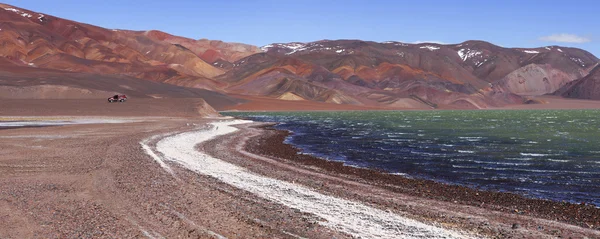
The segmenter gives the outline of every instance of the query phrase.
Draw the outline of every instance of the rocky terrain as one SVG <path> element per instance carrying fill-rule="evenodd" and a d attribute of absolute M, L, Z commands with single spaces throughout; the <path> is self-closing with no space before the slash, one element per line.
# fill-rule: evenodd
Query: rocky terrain
<path fill-rule="evenodd" d="M 189 88 L 203 89 L 212 94 L 230 95 L 250 101 L 272 99 L 294 102 L 315 102 L 395 109 L 400 108 L 489 108 L 535 102 L 531 97 L 554 93 L 569 83 L 587 76 L 600 59 L 581 49 L 556 46 L 533 48 L 505 48 L 481 41 L 468 41 L 458 44 L 441 45 L 432 43 L 410 44 L 399 42 L 374 42 L 355 40 L 325 40 L 307 43 L 275 43 L 259 48 L 251 45 L 203 39 L 195 40 L 158 31 L 134 31 L 102 28 L 0 3 L 0 90 L 3 98 L 93 98 L 116 92 L 149 96 L 166 94 L 150 91 L 143 87 L 131 89 L 121 82 L 134 82 L 139 85 L 161 83 Z M 51 73 L 53 81 L 40 76 L 40 72 Z M 580 94 L 570 94 L 577 99 Z"/>

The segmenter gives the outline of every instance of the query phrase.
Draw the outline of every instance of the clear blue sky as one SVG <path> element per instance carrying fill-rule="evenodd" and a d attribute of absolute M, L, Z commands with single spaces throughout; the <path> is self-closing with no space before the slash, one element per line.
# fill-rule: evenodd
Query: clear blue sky
<path fill-rule="evenodd" d="M 541 0 L 464 0 L 460 1 L 434 0 L 390 1 L 378 0 L 293 0 L 217 0 L 207 1 L 179 0 L 163 1 L 141 0 L 113 0 L 95 1 L 73 0 L 10 0 L 6 3 L 31 10 L 108 28 L 139 30 L 155 29 L 195 39 L 204 38 L 246 43 L 260 46 L 272 43 L 297 41 L 304 42 L 326 39 L 356 39 L 378 41 L 400 41 L 404 42 L 435 41 L 447 43 L 457 43 L 472 39 L 483 40 L 507 47 L 536 47 L 550 45 L 570 46 L 585 49 L 600 57 L 600 30 L 598 18 L 600 11 L 600 0 L 577 0 L 563 1 Z"/>

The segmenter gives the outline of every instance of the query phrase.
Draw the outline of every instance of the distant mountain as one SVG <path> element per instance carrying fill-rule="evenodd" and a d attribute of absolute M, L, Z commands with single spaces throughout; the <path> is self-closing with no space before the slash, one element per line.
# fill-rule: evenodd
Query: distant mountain
<path fill-rule="evenodd" d="M 566 97 L 571 98 L 585 99 L 600 100 L 600 65 L 597 65 L 587 76 L 577 80 L 570 82 L 557 91 L 555 94 Z"/>
<path fill-rule="evenodd" d="M 265 53 L 254 55 L 236 62 L 233 69 L 216 79 L 230 82 L 232 91 L 281 98 L 299 99 L 360 104 L 405 105 L 410 100 L 431 105 L 445 105 L 463 107 L 482 108 L 507 104 L 519 103 L 524 99 L 519 96 L 540 95 L 554 92 L 566 83 L 585 76 L 599 59 L 587 52 L 579 49 L 553 46 L 532 49 L 518 48 L 503 48 L 483 41 L 468 41 L 460 44 L 446 45 L 428 43 L 418 44 L 409 44 L 397 42 L 387 42 L 381 43 L 353 40 L 326 40 L 309 43 L 288 43 L 272 44 L 262 47 Z"/>
<path fill-rule="evenodd" d="M 147 31 L 142 33 L 152 39 L 165 42 L 172 44 L 178 44 L 188 49 L 205 61 L 217 67 L 228 69 L 233 65 L 230 63 L 251 55 L 262 52 L 258 47 L 246 44 L 238 43 L 229 43 L 217 40 L 212 40 L 204 39 L 196 40 L 172 35 L 162 32 L 152 30 L 154 31 Z"/>
<path fill-rule="evenodd" d="M 110 87 L 107 83 L 138 79 L 207 90 L 224 94 L 298 101 L 312 101 L 396 108 L 483 108 L 523 103 L 527 96 L 541 95 L 555 92 L 574 80 L 584 78 L 600 60 L 582 49 L 553 46 L 534 48 L 505 48 L 481 41 L 467 41 L 460 44 L 441 45 L 432 43 L 412 44 L 397 42 L 374 42 L 355 40 L 326 40 L 308 43 L 276 43 L 259 48 L 246 44 L 185 38 L 158 31 L 136 31 L 107 29 L 64 19 L 0 3 L 0 76 L 14 81 L 0 81 L 0 85 L 20 86 L 17 80 L 19 74 L 30 80 L 34 72 L 52 71 L 53 76 L 80 74 L 77 88 L 94 88 L 96 79 L 106 79 L 102 89 L 107 91 Z M 73 83 L 55 77 L 51 82 L 56 85 Z M 49 83 L 41 79 L 28 81 L 29 86 Z M 136 81 L 139 91 L 145 89 Z M 115 89 L 127 90 L 121 86 L 115 85 Z"/>

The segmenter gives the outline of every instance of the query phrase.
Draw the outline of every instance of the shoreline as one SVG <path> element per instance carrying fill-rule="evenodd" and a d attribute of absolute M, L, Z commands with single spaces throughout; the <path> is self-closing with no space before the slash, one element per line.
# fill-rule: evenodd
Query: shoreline
<path fill-rule="evenodd" d="M 274 129 L 275 123 L 264 123 L 256 127 L 265 133 L 250 139 L 244 150 L 259 155 L 287 160 L 309 167 L 316 167 L 333 175 L 340 175 L 346 177 L 356 177 L 369 183 L 395 192 L 430 199 L 478 207 L 511 214 L 531 216 L 544 219 L 558 221 L 581 227 L 600 230 L 600 208 L 590 204 L 577 204 L 525 197 L 515 193 L 480 190 L 464 186 L 447 184 L 430 180 L 409 178 L 374 169 L 361 168 L 345 165 L 341 162 L 331 161 L 310 155 L 302 154 L 301 150 L 290 144 L 285 143 L 285 139 L 293 133 L 283 130 Z"/>
<path fill-rule="evenodd" d="M 537 100 L 541 103 L 529 104 L 515 104 L 474 109 L 474 108 L 465 109 L 445 106 L 433 109 L 428 107 L 420 108 L 395 108 L 376 106 L 335 104 L 318 102 L 302 101 L 293 101 L 247 97 L 239 95 L 233 95 L 248 101 L 239 105 L 217 108 L 219 112 L 272 112 L 295 111 L 366 111 L 410 111 L 461 110 L 558 110 L 581 109 L 600 109 L 600 101 L 596 100 L 566 98 L 552 95 L 532 96 L 527 97 Z"/>
<path fill-rule="evenodd" d="M 213 177 L 226 184 L 251 193 L 256 196 L 308 214 L 312 214 L 324 219 L 316 222 L 321 225 L 359 238 L 421 238 L 425 236 L 429 238 L 472 238 L 469 235 L 442 227 L 428 224 L 392 212 L 379 209 L 359 201 L 349 200 L 339 196 L 320 193 L 315 189 L 284 180 L 280 180 L 269 176 L 255 173 L 242 166 L 228 162 L 220 157 L 215 157 L 200 150 L 197 150 L 196 145 L 202 145 L 219 137 L 232 134 L 239 130 L 235 125 L 255 123 L 251 121 L 233 120 L 234 121 L 214 122 L 210 123 L 208 128 L 180 133 L 160 139 L 156 144 L 154 155 L 164 155 L 156 160 L 174 163 L 198 174 Z"/>
<path fill-rule="evenodd" d="M 244 150 L 277 132 L 254 127 L 265 123 L 238 124 L 234 133 L 211 137 L 207 137 L 217 133 L 212 123 L 233 121 L 225 118 L 148 118 L 142 121 L 124 121 L 119 123 L 75 124 L 58 127 L 26 128 L 3 131 L 4 137 L 0 137 L 0 146 L 3 150 L 0 157 L 0 238 L 60 237 L 65 238 L 134 238 L 138 237 L 177 238 L 354 238 L 351 234 L 377 224 L 382 227 L 369 233 L 393 231 L 390 235 L 406 232 L 421 238 L 432 233 L 453 231 L 482 238 L 553 238 L 557 236 L 579 238 L 599 238 L 600 231 L 556 221 L 423 197 L 400 192 L 403 187 L 396 185 L 377 184 L 350 174 L 330 172 L 316 166 L 304 165 L 299 162 L 255 154 Z M 150 149 L 156 151 L 160 148 L 171 153 L 181 153 L 199 167 L 192 170 L 162 154 L 147 154 Z M 195 157 L 202 154 L 227 162 L 231 166 L 214 168 L 209 158 Z M 180 136 L 190 136 L 186 142 L 170 140 Z M 212 175 L 206 175 L 196 170 L 212 170 Z M 220 133 L 229 127 L 219 126 Z M 235 181 L 222 181 L 223 176 Z M 284 150 L 278 143 L 272 146 Z M 175 148 L 185 145 L 185 151 Z M 329 226 L 342 224 L 344 228 Z M 200 143 L 202 137 L 209 140 Z"/>

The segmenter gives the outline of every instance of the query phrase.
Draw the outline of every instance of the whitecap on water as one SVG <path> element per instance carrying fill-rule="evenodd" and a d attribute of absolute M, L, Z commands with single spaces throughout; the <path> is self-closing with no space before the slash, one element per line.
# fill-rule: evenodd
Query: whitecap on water
<path fill-rule="evenodd" d="M 527 157 L 523 158 L 504 158 L 507 160 L 513 160 L 526 161 L 533 160 L 533 158 Z"/>
<path fill-rule="evenodd" d="M 527 166 L 532 164 L 530 163 L 523 163 L 505 162 L 487 161 L 480 161 L 477 160 L 473 161 L 473 162 L 481 164 L 490 164 L 499 165 L 516 166 Z"/>
<path fill-rule="evenodd" d="M 422 155 L 429 156 L 443 157 L 447 155 L 446 154 L 440 153 L 433 153 L 425 152 L 411 151 L 412 154 Z"/>
<path fill-rule="evenodd" d="M 459 137 L 457 138 L 468 140 L 466 141 L 474 142 L 479 141 L 484 138 L 482 137 Z"/>
<path fill-rule="evenodd" d="M 553 154 L 549 154 L 533 153 L 522 153 L 521 151 L 520 155 L 523 156 L 539 157 L 551 156 Z"/>
<path fill-rule="evenodd" d="M 484 175 L 487 173 L 483 172 L 479 172 L 465 171 L 451 171 L 454 173 L 466 174 L 475 175 Z M 473 179 L 477 180 L 480 178 L 478 177 L 474 178 L 472 177 L 469 179 Z"/>
<path fill-rule="evenodd" d="M 575 171 L 555 170 L 534 169 L 516 168 L 499 168 L 487 167 L 483 167 L 484 169 L 500 171 L 505 171 L 509 170 L 514 171 L 528 172 L 541 173 L 556 173 L 575 174 L 600 174 L 600 172 L 595 172 Z"/>
<path fill-rule="evenodd" d="M 477 153 L 475 151 L 465 150 L 458 150 L 459 153 L 463 153 L 472 154 Z"/>
<path fill-rule="evenodd" d="M 457 165 L 450 165 L 454 168 L 458 168 L 471 169 L 477 169 L 480 167 L 478 166 L 473 166 Z"/>

